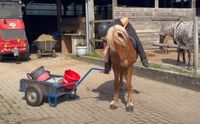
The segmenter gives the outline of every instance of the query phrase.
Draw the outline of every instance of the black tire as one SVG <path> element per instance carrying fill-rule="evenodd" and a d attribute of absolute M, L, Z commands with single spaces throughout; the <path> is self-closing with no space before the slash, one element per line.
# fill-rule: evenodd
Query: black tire
<path fill-rule="evenodd" d="M 21 55 L 22 60 L 28 61 L 30 58 L 29 59 L 30 56 L 28 52 L 24 53 Z"/>
<path fill-rule="evenodd" d="M 0 63 L 2 61 L 3 57 L 3 55 L 0 55 Z"/>
<path fill-rule="evenodd" d="M 29 44 L 27 43 L 26 51 L 23 56 L 23 60 L 28 61 L 30 58 L 29 49 L 30 51 Z"/>
<path fill-rule="evenodd" d="M 56 56 L 56 52 L 54 48 L 52 51 L 52 57 L 55 58 Z"/>
<path fill-rule="evenodd" d="M 76 97 L 76 89 L 72 91 L 71 90 L 71 94 L 69 94 L 69 98 L 71 99 L 75 99 Z"/>
<path fill-rule="evenodd" d="M 25 96 L 26 101 L 28 105 L 34 106 L 38 106 L 42 104 L 43 98 L 43 94 L 40 88 L 36 85 L 32 85 L 30 86 L 26 89 Z"/>
<path fill-rule="evenodd" d="M 37 50 L 37 57 L 40 58 L 41 58 L 42 54 L 41 50 Z"/>

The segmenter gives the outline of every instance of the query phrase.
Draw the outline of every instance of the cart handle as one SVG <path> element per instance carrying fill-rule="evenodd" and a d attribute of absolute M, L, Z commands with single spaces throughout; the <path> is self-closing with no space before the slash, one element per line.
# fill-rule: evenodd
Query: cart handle
<path fill-rule="evenodd" d="M 93 70 L 98 71 L 103 70 L 105 69 L 99 68 L 91 68 L 83 77 L 77 84 L 76 87 L 81 84 L 83 80 L 87 77 L 89 73 Z"/>
<path fill-rule="evenodd" d="M 32 79 L 29 72 L 28 74 L 27 72 L 27 77 L 28 79 Z"/>

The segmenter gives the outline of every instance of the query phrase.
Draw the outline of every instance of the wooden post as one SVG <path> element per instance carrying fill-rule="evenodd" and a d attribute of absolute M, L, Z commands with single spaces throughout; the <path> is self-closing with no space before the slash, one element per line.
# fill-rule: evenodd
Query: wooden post
<path fill-rule="evenodd" d="M 95 47 L 95 41 L 94 41 L 90 39 L 94 39 L 95 32 L 94 29 L 94 24 L 90 22 L 94 21 L 94 0 L 88 0 L 88 13 L 89 21 L 88 19 L 89 23 L 89 51 L 94 51 Z"/>
<path fill-rule="evenodd" d="M 159 0 L 155 0 L 155 9 L 158 9 L 159 7 Z"/>
<path fill-rule="evenodd" d="M 85 11 L 86 25 L 86 36 L 87 48 L 89 52 L 90 50 L 90 36 L 89 23 L 89 14 L 88 10 L 89 12 L 88 5 L 88 0 L 85 0 Z"/>
<path fill-rule="evenodd" d="M 56 0 L 57 14 L 57 29 L 60 33 L 61 32 L 61 28 L 62 18 L 62 13 L 61 4 L 61 0 Z"/>
<path fill-rule="evenodd" d="M 114 18 L 115 13 L 115 9 L 117 6 L 117 0 L 112 0 L 112 17 Z"/>
<path fill-rule="evenodd" d="M 196 0 L 192 0 L 191 3 L 192 1 L 191 5 L 192 3 L 191 9 L 192 7 L 195 11 L 196 9 L 195 10 L 196 6 Z"/>
<path fill-rule="evenodd" d="M 200 1 L 198 0 L 192 0 L 190 1 L 191 3 L 191 7 L 193 10 L 194 16 L 196 16 L 197 15 L 196 10 L 197 9 L 196 6 L 197 1 Z"/>
<path fill-rule="evenodd" d="M 198 56 L 199 50 L 199 46 L 198 31 L 198 18 L 196 17 L 195 16 L 193 20 L 194 28 L 194 66 L 195 72 L 199 73 L 198 66 L 198 61 L 199 57 Z"/>
<path fill-rule="evenodd" d="M 112 0 L 112 5 L 113 7 L 117 7 L 117 0 Z"/>

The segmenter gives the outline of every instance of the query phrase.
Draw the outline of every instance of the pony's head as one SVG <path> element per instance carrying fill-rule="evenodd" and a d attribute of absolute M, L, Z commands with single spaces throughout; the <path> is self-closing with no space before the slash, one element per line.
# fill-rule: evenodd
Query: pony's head
<path fill-rule="evenodd" d="M 128 64 L 127 57 L 128 59 L 128 42 L 130 41 L 129 36 L 125 28 L 119 25 L 115 25 L 113 26 L 108 30 L 106 39 L 111 51 L 116 52 L 118 55 L 120 59 L 122 67 L 123 66 L 127 66 Z"/>
<path fill-rule="evenodd" d="M 159 43 L 163 43 L 164 41 L 165 36 L 164 29 L 164 25 L 162 24 L 159 34 Z"/>
<path fill-rule="evenodd" d="M 159 34 L 160 39 L 159 42 L 159 43 L 163 43 L 166 36 L 167 35 L 171 35 L 173 38 L 174 32 L 174 30 L 177 26 L 178 24 L 179 26 L 180 22 L 175 22 L 177 23 L 172 23 L 165 25 L 162 24 Z"/>
<path fill-rule="evenodd" d="M 110 27 L 107 33 L 107 38 L 106 36 L 107 42 L 109 46 L 112 51 L 116 51 L 117 49 L 117 48 L 121 47 L 128 48 L 127 45 L 128 40 L 129 42 L 129 36 L 125 28 L 119 25 L 115 25 L 111 27 Z"/>

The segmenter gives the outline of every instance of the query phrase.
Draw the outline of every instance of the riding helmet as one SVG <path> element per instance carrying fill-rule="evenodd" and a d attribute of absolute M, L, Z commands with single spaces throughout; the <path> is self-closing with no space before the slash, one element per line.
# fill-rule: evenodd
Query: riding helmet
<path fill-rule="evenodd" d="M 102 22 L 104 23 L 99 24 L 98 29 L 98 33 L 100 38 L 105 37 L 106 37 L 108 29 L 110 28 L 110 23 L 106 22 Z"/>

